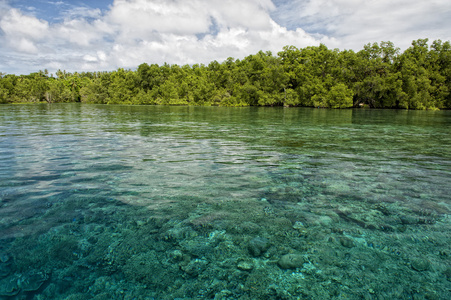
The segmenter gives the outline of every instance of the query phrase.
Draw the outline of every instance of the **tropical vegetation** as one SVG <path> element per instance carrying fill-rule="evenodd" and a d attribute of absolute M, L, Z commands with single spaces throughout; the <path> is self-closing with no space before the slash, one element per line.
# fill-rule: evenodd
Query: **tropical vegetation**
<path fill-rule="evenodd" d="M 42 71 L 26 75 L 0 74 L 0 103 L 47 102 L 76 102 L 106 104 L 167 105 L 267 106 L 293 106 L 343 108 L 355 107 L 421 109 L 451 109 L 451 46 L 449 41 L 435 40 L 428 46 L 428 39 L 419 39 L 403 52 L 391 42 L 366 44 L 361 51 L 330 49 L 323 45 L 300 48 L 287 46 L 275 56 L 270 52 L 260 51 L 241 60 L 230 58 L 221 63 L 214 61 L 207 65 L 199 64 L 181 66 L 165 64 L 161 65 L 143 63 L 135 70 L 118 69 L 110 72 L 69 72 L 58 70 L 55 75 Z"/>

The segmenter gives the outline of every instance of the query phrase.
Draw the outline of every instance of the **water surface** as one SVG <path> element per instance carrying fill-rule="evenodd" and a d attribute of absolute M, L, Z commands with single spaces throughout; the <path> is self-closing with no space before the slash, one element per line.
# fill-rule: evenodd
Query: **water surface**
<path fill-rule="evenodd" d="M 178 299 L 345 299 L 446 299 L 451 297 L 451 229 L 450 225 L 451 193 L 451 111 L 331 110 L 300 108 L 249 108 L 70 105 L 0 105 L 0 298 L 11 299 Z"/>

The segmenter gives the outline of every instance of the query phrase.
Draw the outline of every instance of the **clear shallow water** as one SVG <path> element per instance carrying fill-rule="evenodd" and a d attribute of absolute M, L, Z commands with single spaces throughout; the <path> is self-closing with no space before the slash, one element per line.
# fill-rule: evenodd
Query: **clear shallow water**
<path fill-rule="evenodd" d="M 0 106 L 0 299 L 29 299 L 219 299 L 445 299 L 450 298 L 451 282 L 450 214 L 451 204 L 451 112 L 396 111 L 390 110 L 328 110 L 288 108 L 147 107 L 78 105 Z"/>

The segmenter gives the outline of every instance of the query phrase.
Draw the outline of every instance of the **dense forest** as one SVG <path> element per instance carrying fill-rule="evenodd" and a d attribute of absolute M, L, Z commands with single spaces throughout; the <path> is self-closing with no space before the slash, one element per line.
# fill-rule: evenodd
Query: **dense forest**
<path fill-rule="evenodd" d="M 270 52 L 260 51 L 241 60 L 230 58 L 221 63 L 214 61 L 207 65 L 162 65 L 142 63 L 136 71 L 120 69 L 110 72 L 94 72 L 70 73 L 59 70 L 54 75 L 44 71 L 21 76 L 0 73 L 0 103 L 49 102 L 76 102 L 106 104 L 218 105 L 223 106 L 296 106 L 342 108 L 365 106 L 374 108 L 435 109 L 451 109 L 451 44 L 437 39 L 429 47 L 427 39 L 420 39 L 412 42 L 412 46 L 402 52 L 390 42 L 368 44 L 360 51 L 329 49 L 324 44 L 299 49 L 293 46 L 287 46 L 275 56 Z"/>

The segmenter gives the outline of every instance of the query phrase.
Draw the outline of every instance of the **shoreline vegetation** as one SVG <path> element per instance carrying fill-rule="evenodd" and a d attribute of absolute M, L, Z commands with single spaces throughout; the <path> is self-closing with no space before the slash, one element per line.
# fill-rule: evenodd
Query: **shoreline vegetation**
<path fill-rule="evenodd" d="M 76 102 L 100 104 L 242 106 L 291 106 L 337 108 L 363 107 L 405 109 L 426 109 L 430 110 L 451 109 L 451 45 L 449 41 L 435 40 L 428 46 L 428 39 L 418 39 L 402 53 L 392 42 L 366 44 L 361 51 L 330 49 L 323 45 L 300 48 L 288 45 L 275 55 L 268 51 L 250 55 L 241 60 L 230 58 L 221 63 L 214 61 L 207 65 L 199 64 L 181 66 L 165 64 L 161 65 L 143 63 L 135 70 L 120 69 L 108 72 L 90 72 L 74 73 L 58 70 L 55 75 L 49 74 L 47 70 L 20 76 L 0 73 L 0 104 L 27 103 L 71 103 Z"/>

